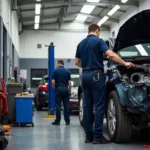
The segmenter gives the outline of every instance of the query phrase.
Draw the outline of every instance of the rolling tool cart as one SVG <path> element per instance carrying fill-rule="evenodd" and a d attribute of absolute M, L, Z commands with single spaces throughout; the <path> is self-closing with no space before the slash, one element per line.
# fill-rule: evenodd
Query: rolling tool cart
<path fill-rule="evenodd" d="M 23 87 L 22 84 L 16 83 L 11 83 L 13 84 L 9 83 L 11 84 L 7 84 L 7 91 L 8 95 L 7 93 L 8 105 L 8 111 L 9 109 L 8 114 L 8 123 L 13 124 L 11 123 L 15 123 L 15 118 L 16 120 L 15 116 L 16 118 L 15 109 L 16 111 L 15 104 L 15 97 L 17 93 L 21 93 L 23 91 Z"/>
<path fill-rule="evenodd" d="M 34 96 L 17 96 L 15 97 L 16 101 L 16 124 L 20 126 L 21 125 L 28 124 L 32 124 L 32 127 L 34 127 L 33 118 L 33 107 L 32 103 L 34 100 Z"/>

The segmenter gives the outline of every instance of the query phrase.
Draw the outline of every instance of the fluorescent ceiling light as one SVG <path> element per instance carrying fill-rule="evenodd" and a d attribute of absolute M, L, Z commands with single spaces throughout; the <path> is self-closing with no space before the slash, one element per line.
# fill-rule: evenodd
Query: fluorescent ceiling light
<path fill-rule="evenodd" d="M 94 10 L 95 6 L 88 5 L 84 5 L 81 10 L 80 12 L 84 13 L 89 14 Z"/>
<path fill-rule="evenodd" d="M 135 46 L 138 50 L 142 56 L 148 56 L 148 54 L 145 50 L 143 46 L 140 44 Z"/>
<path fill-rule="evenodd" d="M 85 21 L 87 18 L 87 16 L 82 15 L 78 15 L 76 18 L 76 20 L 81 21 Z"/>
<path fill-rule="evenodd" d="M 121 8 L 119 7 L 121 6 L 117 5 L 113 7 L 108 13 L 109 16 L 111 16 L 119 9 Z"/>
<path fill-rule="evenodd" d="M 125 3 L 129 0 L 121 0 L 122 3 Z"/>
<path fill-rule="evenodd" d="M 93 3 L 98 2 L 101 0 L 87 0 L 87 2 L 95 2 Z"/>
<path fill-rule="evenodd" d="M 41 8 L 41 4 L 36 4 L 35 7 L 35 14 L 38 15 L 40 14 Z"/>
<path fill-rule="evenodd" d="M 39 24 L 35 24 L 34 27 L 34 29 L 39 29 Z"/>
<path fill-rule="evenodd" d="M 35 19 L 35 24 L 39 24 L 40 20 L 40 16 L 39 15 L 37 16 L 36 14 Z"/>
<path fill-rule="evenodd" d="M 38 1 L 42 1 L 40 0 L 35 0 Z"/>
<path fill-rule="evenodd" d="M 98 23 L 99 27 L 100 26 L 110 18 L 108 16 L 104 16 Z"/>

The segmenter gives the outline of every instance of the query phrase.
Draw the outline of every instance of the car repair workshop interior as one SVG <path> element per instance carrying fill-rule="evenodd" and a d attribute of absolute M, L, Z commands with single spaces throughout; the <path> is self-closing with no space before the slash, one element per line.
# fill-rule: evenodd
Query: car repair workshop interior
<path fill-rule="evenodd" d="M 150 0 L 0 0 L 0 150 L 103 150 L 143 150 L 150 149 L 150 46 Z M 102 94 L 96 99 L 96 95 L 93 90 L 94 85 L 99 83 L 99 80 L 103 80 L 104 86 L 101 87 Z M 84 80 L 91 72 L 96 73 L 96 77 L 91 75 L 91 80 Z M 88 93 L 85 89 L 91 87 L 91 97 L 87 97 Z M 92 62 L 96 66 L 101 63 L 100 68 L 90 68 Z M 97 105 L 96 100 L 103 101 L 105 106 Z M 85 82 L 92 83 L 87 88 Z M 109 58 L 108 51 L 113 55 Z M 103 124 L 97 121 L 103 120 Z M 95 87 L 96 92 L 100 89 Z M 96 69 L 101 70 L 99 73 Z M 88 62 L 87 67 L 85 62 Z"/>

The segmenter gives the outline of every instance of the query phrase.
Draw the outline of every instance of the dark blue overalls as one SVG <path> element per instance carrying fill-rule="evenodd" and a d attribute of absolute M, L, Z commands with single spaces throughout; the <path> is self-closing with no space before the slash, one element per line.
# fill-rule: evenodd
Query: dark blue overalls
<path fill-rule="evenodd" d="M 61 102 L 63 102 L 64 108 L 64 120 L 67 122 L 65 123 L 70 122 L 70 109 L 69 96 L 70 94 L 68 86 L 68 81 L 71 80 L 71 76 L 69 71 L 62 66 L 58 67 L 58 68 L 54 70 L 53 74 L 52 79 L 55 80 L 55 98 L 56 114 L 56 122 L 60 122 L 61 118 Z"/>
<path fill-rule="evenodd" d="M 77 48 L 76 57 L 81 59 L 82 69 L 83 69 L 82 80 L 82 87 L 84 99 L 83 104 L 84 104 L 83 111 L 83 119 L 85 132 L 87 137 L 92 138 L 93 138 L 94 135 L 94 138 L 98 139 L 102 137 L 103 135 L 103 121 L 105 109 L 105 79 L 104 72 L 103 57 L 103 53 L 104 53 L 109 49 L 105 42 L 101 39 L 100 39 L 93 35 L 88 35 L 85 39 L 80 42 Z M 94 123 L 94 134 L 93 131 L 93 127 L 92 129 L 93 123 L 93 103 L 94 105 L 95 110 Z"/>

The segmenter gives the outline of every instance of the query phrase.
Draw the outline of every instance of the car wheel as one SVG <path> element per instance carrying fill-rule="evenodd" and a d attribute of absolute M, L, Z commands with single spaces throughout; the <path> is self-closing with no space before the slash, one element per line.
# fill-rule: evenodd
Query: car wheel
<path fill-rule="evenodd" d="M 0 150 L 4 150 L 4 141 L 0 141 Z"/>
<path fill-rule="evenodd" d="M 82 127 L 83 125 L 83 94 L 81 92 L 79 100 L 79 121 Z"/>
<path fill-rule="evenodd" d="M 4 148 L 6 148 L 8 144 L 8 139 L 5 138 L 4 141 Z"/>
<path fill-rule="evenodd" d="M 140 141 L 145 142 L 149 142 L 150 136 L 150 128 L 147 127 L 147 128 L 140 129 Z"/>
<path fill-rule="evenodd" d="M 130 140 L 132 132 L 132 123 L 130 118 L 129 115 L 123 113 L 121 109 L 120 100 L 118 95 L 116 91 L 112 91 L 109 95 L 108 101 L 107 112 L 107 124 L 109 136 L 112 141 L 116 143 L 128 142 Z"/>
<path fill-rule="evenodd" d="M 37 111 L 42 111 L 42 106 L 38 105 L 37 106 Z"/>

